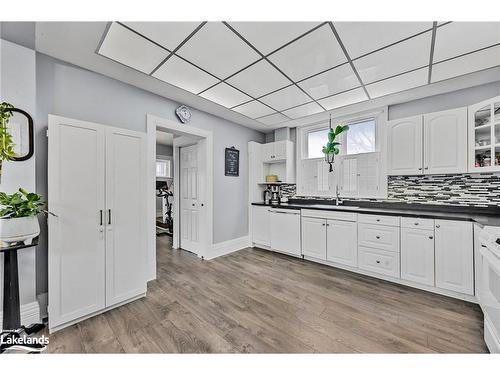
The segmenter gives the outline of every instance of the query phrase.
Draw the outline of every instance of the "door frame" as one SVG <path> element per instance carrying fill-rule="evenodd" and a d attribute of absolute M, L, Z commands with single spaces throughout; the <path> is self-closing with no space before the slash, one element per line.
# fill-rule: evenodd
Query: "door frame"
<path fill-rule="evenodd" d="M 156 211 L 155 188 L 156 138 L 156 131 L 159 130 L 167 132 L 181 133 L 205 139 L 206 184 L 205 201 L 205 211 L 200 218 L 200 238 L 204 239 L 200 243 L 201 247 L 198 252 L 198 257 L 203 258 L 207 257 L 213 245 L 213 135 L 212 131 L 205 130 L 189 125 L 180 124 L 176 122 L 153 115 L 147 113 L 147 171 L 148 187 L 147 189 L 148 201 L 147 209 L 148 213 L 148 223 L 147 227 L 148 233 L 148 280 L 156 279 L 156 240 L 155 219 Z M 173 157 L 174 161 L 174 189 L 176 189 L 174 195 L 174 224 L 173 247 L 175 249 L 179 248 L 179 224 L 180 212 L 179 214 L 180 201 L 178 192 L 179 166 L 179 144 L 174 149 Z"/>

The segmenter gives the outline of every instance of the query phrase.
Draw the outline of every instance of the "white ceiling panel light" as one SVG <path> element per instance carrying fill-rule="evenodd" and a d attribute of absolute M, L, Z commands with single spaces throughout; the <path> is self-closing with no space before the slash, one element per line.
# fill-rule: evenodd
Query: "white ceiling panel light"
<path fill-rule="evenodd" d="M 482 48 L 491 46 L 500 42 L 500 22 L 453 22 L 437 28 L 436 35 L 433 61 L 437 62 Z"/>
<path fill-rule="evenodd" d="M 279 111 L 283 110 L 299 105 L 307 103 L 311 100 L 305 93 L 295 86 L 290 86 L 263 97 L 260 100 L 266 104 Z"/>
<path fill-rule="evenodd" d="M 155 77 L 161 80 L 196 94 L 208 88 L 218 82 L 218 80 L 205 72 L 174 55 L 173 55 L 163 64 L 160 67 L 153 75 Z"/>
<path fill-rule="evenodd" d="M 377 82 L 366 86 L 366 88 L 371 98 L 374 98 L 390 94 L 425 85 L 428 81 L 428 67 L 420 69 Z"/>
<path fill-rule="evenodd" d="M 288 43 L 303 34 L 312 29 L 320 23 L 318 22 L 231 22 L 230 25 L 247 40 L 263 54 L 266 55 Z"/>
<path fill-rule="evenodd" d="M 291 82 L 281 73 L 273 67 L 270 63 L 265 60 L 262 60 L 249 67 L 227 80 L 227 82 L 254 97 L 259 97 L 266 94 L 291 84 Z"/>
<path fill-rule="evenodd" d="M 313 102 L 306 104 L 284 111 L 283 112 L 285 115 L 293 119 L 295 119 L 307 116 L 318 113 L 324 111 L 317 103 Z"/>
<path fill-rule="evenodd" d="M 133 29 L 146 37 L 172 51 L 194 31 L 200 24 L 199 22 L 124 22 L 125 25 Z"/>
<path fill-rule="evenodd" d="M 260 118 L 256 120 L 268 126 L 279 124 L 289 120 L 286 116 L 280 113 L 276 113 L 271 115 Z"/>
<path fill-rule="evenodd" d="M 170 53 L 117 23 L 112 23 L 98 51 L 99 54 L 147 74 L 151 73 Z"/>
<path fill-rule="evenodd" d="M 231 109 L 253 119 L 271 114 L 275 112 L 274 110 L 263 104 L 257 101 L 251 101 L 253 102 L 246 103 Z"/>
<path fill-rule="evenodd" d="M 355 67 L 364 83 L 366 84 L 401 73 L 428 65 L 429 62 L 432 32 L 427 32 L 420 35 L 394 45 L 374 53 L 353 61 Z"/>
<path fill-rule="evenodd" d="M 298 83 L 298 85 L 314 98 L 317 99 L 328 96 L 360 86 L 360 83 L 349 63 L 343 65 Z"/>
<path fill-rule="evenodd" d="M 337 41 L 329 24 L 325 25 L 310 33 L 280 50 L 270 55 L 269 59 L 281 69 L 286 74 L 295 81 L 303 79 L 325 70 L 341 64 L 347 61 L 345 55 Z"/>
<path fill-rule="evenodd" d="M 435 82 L 454 77 L 497 66 L 500 66 L 500 46 L 496 46 L 473 53 L 432 65 L 432 72 L 431 81 Z"/>
<path fill-rule="evenodd" d="M 355 58 L 404 39 L 416 34 L 432 28 L 434 22 L 334 22 L 334 25 L 351 59 Z"/>
<path fill-rule="evenodd" d="M 259 59 L 260 55 L 256 52 L 232 31 L 222 23 L 218 22 L 208 22 L 181 47 L 176 53 L 222 79 L 227 77 Z"/>
<path fill-rule="evenodd" d="M 251 100 L 251 98 L 245 94 L 224 83 L 220 83 L 199 95 L 207 99 L 224 106 L 230 108 Z"/>
<path fill-rule="evenodd" d="M 362 88 L 359 88 L 339 94 L 326 98 L 319 100 L 319 103 L 328 110 L 341 107 L 352 104 L 368 100 L 368 98 L 366 94 Z"/>

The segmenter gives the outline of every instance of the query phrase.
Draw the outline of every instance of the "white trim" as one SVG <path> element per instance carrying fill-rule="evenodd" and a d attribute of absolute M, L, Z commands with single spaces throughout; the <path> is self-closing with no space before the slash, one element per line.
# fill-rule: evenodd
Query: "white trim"
<path fill-rule="evenodd" d="M 250 241 L 249 236 L 244 236 L 242 237 L 233 239 L 213 244 L 211 254 L 206 257 L 207 260 L 212 259 L 231 253 L 241 250 L 245 248 L 250 247 Z"/>
<path fill-rule="evenodd" d="M 205 220 L 205 224 L 200 227 L 205 229 L 205 233 L 200 237 L 205 239 L 204 243 L 198 254 L 199 257 L 204 257 L 211 251 L 213 242 L 213 164 L 214 160 L 213 145 L 213 132 L 195 127 L 190 125 L 180 124 L 173 121 L 149 114 L 147 114 L 147 160 L 149 160 L 147 169 L 148 187 L 147 193 L 148 197 L 148 228 L 148 280 L 152 280 L 156 278 L 156 243 L 155 220 L 156 205 L 155 186 L 155 162 L 150 162 L 156 159 L 156 130 L 159 129 L 165 131 L 190 135 L 206 139 L 206 185 Z M 174 230 L 173 247 L 178 247 L 178 235 L 179 195 L 174 193 Z M 178 156 L 174 147 L 173 157 L 174 163 L 174 191 L 178 191 L 176 183 L 179 179 Z"/>
<path fill-rule="evenodd" d="M 26 304 L 20 306 L 20 310 L 21 324 L 27 326 L 32 324 L 41 322 L 40 313 L 40 307 L 38 302 L 35 301 L 30 303 Z M 3 326 L 3 313 L 4 312 L 0 311 L 0 331 Z"/>

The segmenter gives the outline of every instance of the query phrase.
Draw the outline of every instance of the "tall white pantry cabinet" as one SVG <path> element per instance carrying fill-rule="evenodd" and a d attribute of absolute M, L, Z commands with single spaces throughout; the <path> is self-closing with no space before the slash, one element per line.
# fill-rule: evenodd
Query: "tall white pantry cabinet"
<path fill-rule="evenodd" d="M 48 192 L 49 210 L 56 215 L 49 218 L 49 303 L 48 310 L 50 331 L 54 331 L 144 295 L 146 291 L 146 225 L 147 221 L 146 200 L 146 148 L 145 133 L 138 132 L 82 121 L 49 115 L 48 180 Z"/>

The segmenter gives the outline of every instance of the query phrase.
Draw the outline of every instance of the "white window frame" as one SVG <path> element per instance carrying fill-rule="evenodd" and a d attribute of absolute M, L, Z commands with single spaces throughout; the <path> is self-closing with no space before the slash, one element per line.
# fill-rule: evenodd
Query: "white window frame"
<path fill-rule="evenodd" d="M 173 179 L 173 157 L 169 156 L 157 155 L 156 159 L 156 163 L 161 162 L 168 161 L 170 166 L 169 171 L 169 175 L 165 177 L 161 177 L 156 175 L 156 167 L 155 170 L 156 180 L 163 181 L 165 181 Z"/>

